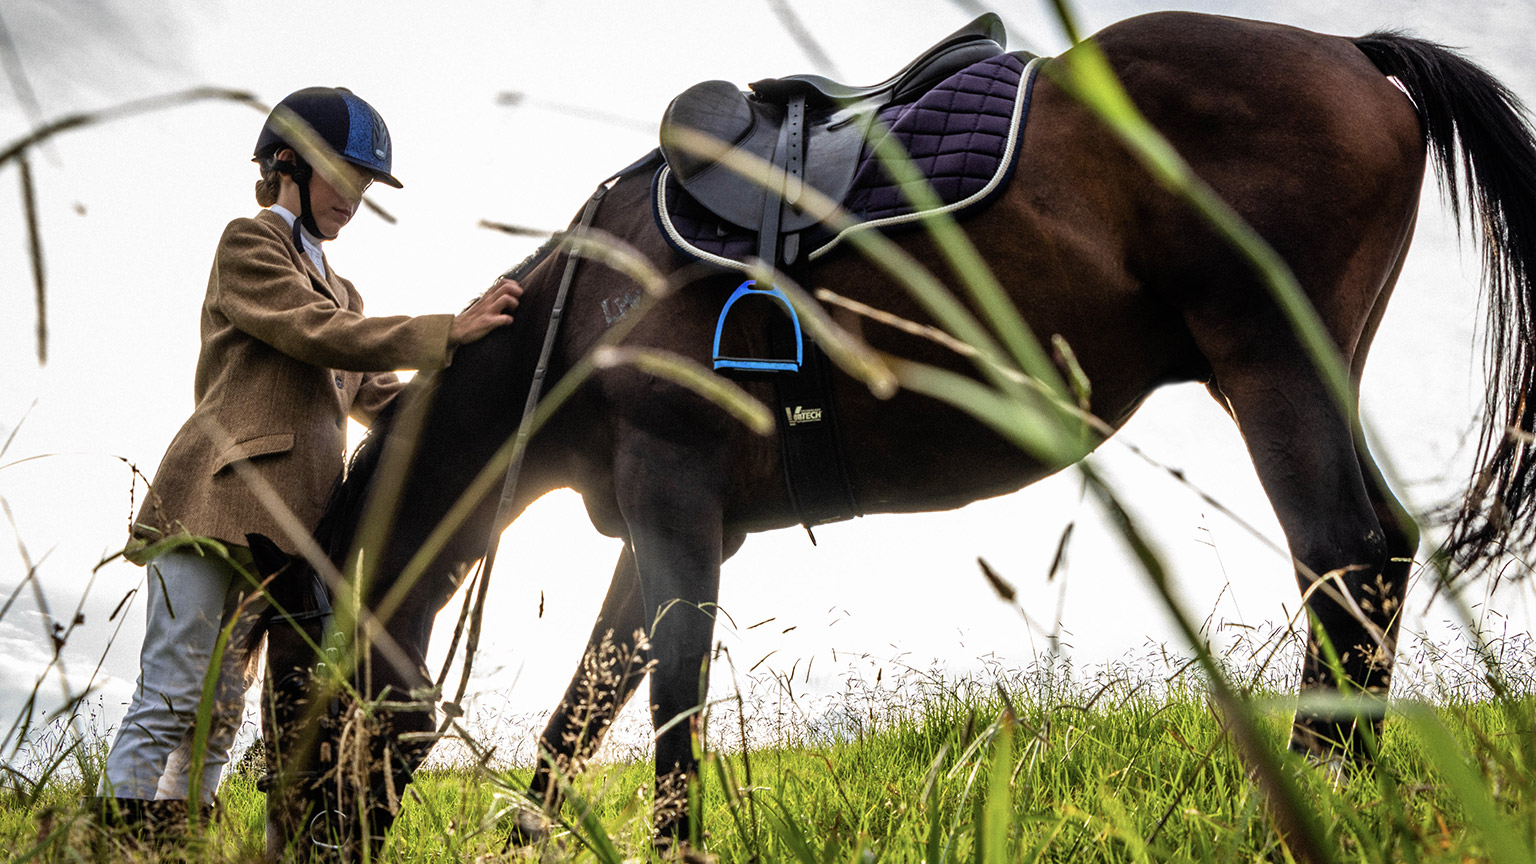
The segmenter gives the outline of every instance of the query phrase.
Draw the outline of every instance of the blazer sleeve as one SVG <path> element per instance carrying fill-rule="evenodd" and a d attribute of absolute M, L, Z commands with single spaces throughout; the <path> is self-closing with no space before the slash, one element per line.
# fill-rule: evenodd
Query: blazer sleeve
<path fill-rule="evenodd" d="M 392 372 L 366 373 L 349 410 L 349 416 L 365 426 L 370 427 L 384 409 L 407 385 Z"/>
<path fill-rule="evenodd" d="M 403 369 L 431 370 L 444 366 L 449 356 L 448 335 L 454 316 L 447 314 L 369 318 L 344 308 L 312 285 L 308 273 L 289 255 L 290 242 L 278 231 L 253 219 L 237 219 L 227 227 L 219 246 L 210 287 L 214 305 L 239 329 L 308 365 L 357 372 L 375 372 Z"/>

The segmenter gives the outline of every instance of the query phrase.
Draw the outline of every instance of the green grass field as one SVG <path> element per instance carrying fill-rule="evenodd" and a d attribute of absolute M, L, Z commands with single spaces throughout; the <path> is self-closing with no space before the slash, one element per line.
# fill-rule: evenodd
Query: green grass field
<path fill-rule="evenodd" d="M 1294 847 L 1278 834 L 1261 793 L 1224 731 L 1223 717 L 1202 687 L 1185 678 L 1163 688 L 1119 679 L 1106 685 L 1022 688 L 1016 678 L 987 685 L 931 685 L 867 711 L 863 722 L 840 734 L 705 758 L 701 812 L 707 849 L 724 862 L 800 862 L 1293 861 Z M 1536 695 L 1526 693 L 1499 700 L 1443 694 L 1436 704 L 1399 702 L 1384 731 L 1380 768 L 1339 777 L 1288 756 L 1285 767 L 1299 782 L 1303 803 L 1318 817 L 1325 860 L 1371 862 L 1532 861 L 1536 847 L 1536 783 L 1530 760 L 1536 745 Z M 426 771 L 413 788 L 384 856 L 386 861 L 647 861 L 652 767 L 642 760 L 597 763 L 578 783 L 562 815 L 567 827 L 548 848 L 531 851 L 510 848 L 507 815 L 518 803 L 527 769 L 477 770 L 465 767 Z M 255 861 L 261 856 L 263 799 L 252 771 L 232 771 L 220 791 L 221 817 L 203 834 L 160 848 L 143 848 L 98 830 L 80 804 L 94 756 L 80 756 L 85 775 L 7 791 L 0 806 L 0 841 L 14 861 L 144 860 Z M 1252 701 L 1268 742 L 1280 749 L 1294 699 L 1268 694 Z"/>

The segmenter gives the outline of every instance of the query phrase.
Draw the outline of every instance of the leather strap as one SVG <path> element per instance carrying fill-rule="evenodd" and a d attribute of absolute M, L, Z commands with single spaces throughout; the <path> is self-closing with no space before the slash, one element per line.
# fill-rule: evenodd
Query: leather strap
<path fill-rule="evenodd" d="M 495 517 L 492 523 L 483 557 L 466 646 L 466 652 L 462 675 L 453 703 L 460 704 L 466 691 L 479 638 L 486 594 L 503 526 L 509 520 L 522 464 L 531 434 L 529 421 L 538 406 L 544 381 L 563 318 L 563 311 L 577 267 L 577 255 L 568 254 L 519 426 L 513 456 L 507 468 Z M 588 200 L 576 224 L 583 229 L 588 228 L 595 217 L 601 201 L 617 180 L 652 167 L 660 161 L 660 151 L 653 151 L 600 183 Z M 514 272 L 519 276 L 525 270 L 531 270 L 543 256 L 537 253 Z M 440 731 L 444 732 L 454 718 L 451 714 L 445 717 Z"/>
<path fill-rule="evenodd" d="M 577 268 L 578 256 L 567 252 L 567 260 L 555 298 L 545 336 L 519 425 L 512 458 L 507 468 L 497 509 L 486 544 L 466 645 L 463 671 L 453 703 L 461 704 L 469 681 L 474 656 L 477 650 L 486 594 L 500 541 L 501 529 L 510 518 L 522 464 L 530 437 L 529 422 L 541 398 L 543 384 L 563 317 L 563 309 Z M 610 177 L 600 184 L 588 200 L 578 221 L 581 229 L 589 227 L 614 178 Z M 444 719 L 443 732 L 452 719 L 452 715 Z"/>
<path fill-rule="evenodd" d="M 778 247 L 779 215 L 781 211 L 783 186 L 782 182 L 776 187 L 765 182 L 758 243 L 758 257 L 767 267 L 778 267 Z M 786 152 L 788 145 L 788 124 L 781 126 L 775 148 L 768 161 L 770 165 L 777 167 L 780 163 L 781 155 Z"/>

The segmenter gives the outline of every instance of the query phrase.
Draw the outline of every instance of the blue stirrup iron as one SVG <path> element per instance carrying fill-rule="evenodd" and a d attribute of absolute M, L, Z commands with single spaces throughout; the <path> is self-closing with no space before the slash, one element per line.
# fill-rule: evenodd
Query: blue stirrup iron
<path fill-rule="evenodd" d="M 725 303 L 717 321 L 713 344 L 713 368 L 717 370 L 730 369 L 757 372 L 799 372 L 803 360 L 803 340 L 801 326 L 796 313 L 785 294 L 775 286 L 756 288 L 756 280 L 747 280 L 736 289 Z M 777 302 L 788 316 L 792 327 L 794 340 L 794 359 L 753 359 L 726 357 L 721 356 L 720 348 L 723 326 L 732 307 L 738 300 L 748 296 L 762 296 L 770 298 Z"/>

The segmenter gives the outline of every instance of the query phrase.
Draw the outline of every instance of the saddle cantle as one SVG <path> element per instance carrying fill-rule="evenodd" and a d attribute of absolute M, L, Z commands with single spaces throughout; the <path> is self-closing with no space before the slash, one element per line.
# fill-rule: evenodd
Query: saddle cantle
<path fill-rule="evenodd" d="M 1006 44 L 1006 32 L 1001 20 L 995 13 L 985 13 L 925 51 L 899 72 L 879 84 L 862 87 L 848 86 L 814 74 L 802 74 L 753 82 L 749 86 L 760 98 L 770 102 L 783 103 L 794 93 L 804 93 L 813 107 L 857 108 L 865 110 L 911 101 L 960 69 L 1002 52 Z"/>
<path fill-rule="evenodd" d="M 1006 36 L 999 16 L 988 12 L 936 44 L 887 81 L 869 87 L 852 87 L 812 74 L 766 79 L 750 84 L 750 95 L 727 81 L 705 81 L 686 90 L 672 101 L 663 117 L 661 149 L 676 180 L 693 199 L 729 223 L 753 232 L 770 231 L 776 239 L 810 228 L 825 214 L 799 208 L 799 184 L 809 185 L 834 202 L 841 201 L 852 185 L 871 122 L 881 108 L 915 99 L 939 82 L 973 63 L 1004 52 Z M 680 142 L 673 129 L 691 130 L 783 170 L 784 187 L 769 190 L 760 179 L 746 177 Z M 770 263 L 778 259 L 776 248 L 761 256 Z"/>

